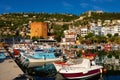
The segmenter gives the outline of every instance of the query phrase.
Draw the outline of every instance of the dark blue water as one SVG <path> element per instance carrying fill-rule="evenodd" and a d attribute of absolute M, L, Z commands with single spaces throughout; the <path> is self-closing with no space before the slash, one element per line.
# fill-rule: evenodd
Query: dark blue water
<path fill-rule="evenodd" d="M 53 64 L 45 64 L 44 66 L 40 66 L 32 68 L 27 68 L 23 66 L 20 65 L 20 66 L 23 70 L 25 73 L 26 74 L 30 76 L 31 77 L 30 80 L 69 80 L 64 78 L 63 79 L 62 75 L 61 75 L 57 73 Z M 108 70 L 110 71 L 108 71 L 105 73 L 98 75 L 95 76 L 88 79 L 76 79 L 79 80 L 120 80 L 120 71 Z M 18 80 L 17 78 L 16 80 Z"/>
<path fill-rule="evenodd" d="M 105 76 L 102 78 L 105 80 L 120 80 L 120 75 L 112 75 L 108 76 L 109 75 Z"/>
<path fill-rule="evenodd" d="M 23 66 L 20 65 L 20 66 L 23 70 L 25 73 L 26 74 L 32 77 L 33 78 L 29 80 L 69 80 L 64 78 L 63 79 L 62 75 L 61 75 L 57 73 L 53 64 L 45 64 L 44 66 L 40 66 L 32 68 L 27 68 Z M 110 70 L 105 73 L 98 75 L 95 76 L 88 79 L 76 79 L 79 80 L 120 80 L 120 71 L 119 70 L 113 71 L 115 70 Z"/>
<path fill-rule="evenodd" d="M 106 80 L 120 80 L 120 71 L 116 71 L 110 70 L 112 71 L 107 71 L 107 73 L 105 74 L 103 74 L 103 79 Z"/>

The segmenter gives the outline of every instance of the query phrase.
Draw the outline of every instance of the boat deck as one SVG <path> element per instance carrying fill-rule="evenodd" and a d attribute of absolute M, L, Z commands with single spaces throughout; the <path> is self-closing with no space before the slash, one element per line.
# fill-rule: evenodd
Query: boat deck
<path fill-rule="evenodd" d="M 1 61 L 0 62 L 0 80 L 13 80 L 17 78 L 18 77 L 20 77 L 20 75 L 25 74 L 23 72 L 16 63 L 9 55 L 9 54 L 5 52 L 6 58 L 5 60 Z"/>

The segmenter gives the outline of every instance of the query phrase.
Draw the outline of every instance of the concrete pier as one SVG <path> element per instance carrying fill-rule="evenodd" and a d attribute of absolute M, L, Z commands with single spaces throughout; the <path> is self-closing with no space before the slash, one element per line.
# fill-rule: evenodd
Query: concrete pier
<path fill-rule="evenodd" d="M 23 72 L 16 63 L 9 55 L 9 54 L 5 52 L 6 58 L 4 61 L 0 62 L 0 80 L 16 80 L 14 79 L 21 76 L 19 75 L 21 75 L 25 74 Z M 22 80 L 23 80 L 23 79 L 22 78 Z"/>

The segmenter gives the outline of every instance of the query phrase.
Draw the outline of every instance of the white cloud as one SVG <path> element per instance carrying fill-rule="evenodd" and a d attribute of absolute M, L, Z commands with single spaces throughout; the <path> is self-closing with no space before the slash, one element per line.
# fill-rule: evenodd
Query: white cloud
<path fill-rule="evenodd" d="M 6 11 L 11 10 L 11 6 L 5 5 L 0 5 L 0 9 Z"/>
<path fill-rule="evenodd" d="M 92 0 L 90 1 L 94 1 L 94 2 L 99 0 Z"/>
<path fill-rule="evenodd" d="M 73 5 L 66 2 L 62 2 L 63 6 L 68 7 L 73 7 Z"/>
<path fill-rule="evenodd" d="M 89 1 L 98 2 L 112 2 L 114 0 L 91 0 Z"/>
<path fill-rule="evenodd" d="M 86 3 L 81 3 L 80 6 L 84 8 L 88 6 L 88 4 Z"/>
<path fill-rule="evenodd" d="M 107 0 L 108 2 L 112 2 L 114 0 Z"/>
<path fill-rule="evenodd" d="M 99 7 L 94 5 L 95 6 L 92 6 L 94 10 L 103 10 Z"/>
<path fill-rule="evenodd" d="M 9 6 L 5 6 L 4 8 L 6 11 L 11 9 L 11 7 Z"/>

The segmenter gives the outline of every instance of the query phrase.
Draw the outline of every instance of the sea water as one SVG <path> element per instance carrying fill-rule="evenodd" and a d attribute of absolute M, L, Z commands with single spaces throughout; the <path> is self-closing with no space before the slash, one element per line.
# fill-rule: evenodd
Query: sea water
<path fill-rule="evenodd" d="M 25 73 L 26 74 L 32 77 L 32 79 L 30 80 L 69 80 L 64 78 L 63 77 L 63 76 L 56 72 L 56 70 L 53 64 L 46 64 L 42 66 L 39 66 L 31 68 L 27 68 L 21 65 L 20 66 L 23 70 Z M 116 70 L 112 69 L 111 70 L 107 70 L 106 72 L 92 77 L 87 79 L 76 79 L 79 80 L 120 80 L 120 70 Z"/>
<path fill-rule="evenodd" d="M 31 73 L 35 72 L 33 73 L 35 74 L 31 74 L 29 73 L 33 78 L 33 80 L 69 80 L 64 78 L 63 77 L 61 74 L 57 73 L 54 66 L 52 65 L 54 64 L 50 64 L 45 66 L 32 68 L 32 69 Z M 100 74 L 87 79 L 76 79 L 79 80 L 120 80 L 120 71 L 119 70 L 113 71 L 115 70 L 108 70 L 106 73 Z"/>

